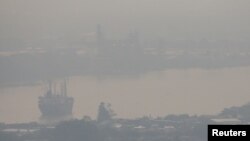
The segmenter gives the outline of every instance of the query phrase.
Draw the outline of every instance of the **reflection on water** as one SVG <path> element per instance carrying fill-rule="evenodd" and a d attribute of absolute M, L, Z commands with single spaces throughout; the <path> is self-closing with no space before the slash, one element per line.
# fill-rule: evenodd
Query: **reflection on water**
<path fill-rule="evenodd" d="M 74 110 L 73 110 L 75 117 L 80 118 L 86 115 L 92 116 L 94 119 L 97 111 L 97 107 L 101 101 L 103 101 L 111 103 L 114 110 L 117 113 L 118 117 L 131 118 L 147 115 L 155 116 L 163 116 L 169 114 L 179 114 L 183 113 L 194 114 L 214 114 L 226 107 L 242 105 L 243 104 L 250 101 L 250 67 L 246 67 L 242 68 L 223 69 L 213 70 L 192 69 L 182 70 L 170 70 L 159 72 L 150 73 L 136 78 L 127 77 L 111 78 L 102 79 L 93 77 L 79 76 L 71 77 L 68 91 L 69 95 L 73 96 L 75 100 Z M 18 122 L 37 121 L 40 115 L 37 103 L 38 99 L 37 98 L 45 92 L 44 85 L 37 85 L 35 86 L 23 87 L 1 88 L 0 91 L 0 122 Z"/>

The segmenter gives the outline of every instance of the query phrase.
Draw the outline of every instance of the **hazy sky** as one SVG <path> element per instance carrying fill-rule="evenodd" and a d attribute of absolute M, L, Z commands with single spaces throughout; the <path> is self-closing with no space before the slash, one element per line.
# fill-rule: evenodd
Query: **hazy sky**
<path fill-rule="evenodd" d="M 83 38 L 84 35 L 94 31 L 97 24 L 101 24 L 108 33 L 109 31 L 109 36 L 115 36 L 123 34 L 127 34 L 130 30 L 139 30 L 144 37 L 162 37 L 168 39 L 211 39 L 226 39 L 245 40 L 250 39 L 250 0 L 69 0 L 8 0 L 0 0 L 0 38 L 9 38 L 20 39 L 26 42 L 34 39 L 39 40 L 43 38 L 59 37 L 63 36 L 75 38 Z"/>
<path fill-rule="evenodd" d="M 88 35 L 94 32 L 97 24 L 101 24 L 108 37 L 118 38 L 134 30 L 138 30 L 143 38 L 163 38 L 167 40 L 200 40 L 205 39 L 218 40 L 222 39 L 231 40 L 250 40 L 250 0 L 0 0 L 0 47 L 16 42 L 19 45 L 31 42 L 43 42 L 49 39 L 56 39 L 61 38 L 65 40 L 77 39 L 82 40 Z M 199 70 L 195 69 L 187 70 L 170 70 L 159 75 L 155 73 L 145 75 L 140 78 L 107 80 L 101 81 L 95 78 L 81 77 L 73 77 L 70 83 L 69 93 L 74 97 L 76 101 L 74 109 L 74 114 L 78 117 L 85 115 L 95 116 L 98 104 L 102 101 L 110 102 L 120 117 L 135 117 L 152 114 L 153 116 L 175 113 L 216 113 L 228 106 L 239 105 L 249 101 L 250 68 L 247 67 L 243 68 L 239 68 L 212 70 Z M 33 120 L 37 120 L 39 116 L 39 111 L 37 105 L 38 96 L 44 93 L 40 86 L 31 87 L 3 88 L 0 89 L 0 122 L 5 121 L 9 122 L 18 121 L 20 122 Z"/>

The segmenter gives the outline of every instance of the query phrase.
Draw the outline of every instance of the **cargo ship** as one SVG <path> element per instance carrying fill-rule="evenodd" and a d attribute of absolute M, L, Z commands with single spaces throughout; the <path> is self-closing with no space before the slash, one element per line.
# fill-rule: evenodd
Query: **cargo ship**
<path fill-rule="evenodd" d="M 52 88 L 52 84 L 50 81 L 48 89 L 44 95 L 39 97 L 38 107 L 39 107 L 41 114 L 40 120 L 43 122 L 50 123 L 58 122 L 71 119 L 73 116 L 72 112 L 74 101 L 75 100 L 71 97 L 67 96 L 67 84 L 65 80 L 60 86 L 60 91 L 56 90 L 59 88 L 54 85 L 55 87 Z"/>

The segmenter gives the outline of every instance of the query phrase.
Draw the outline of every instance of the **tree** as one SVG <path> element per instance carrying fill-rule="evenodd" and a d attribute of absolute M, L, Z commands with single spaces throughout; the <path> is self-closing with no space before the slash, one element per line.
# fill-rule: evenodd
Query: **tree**
<path fill-rule="evenodd" d="M 116 114 L 114 112 L 111 108 L 111 104 L 106 104 L 103 102 L 101 102 L 98 109 L 98 115 L 97 119 L 99 122 L 108 121 L 112 119 Z"/>

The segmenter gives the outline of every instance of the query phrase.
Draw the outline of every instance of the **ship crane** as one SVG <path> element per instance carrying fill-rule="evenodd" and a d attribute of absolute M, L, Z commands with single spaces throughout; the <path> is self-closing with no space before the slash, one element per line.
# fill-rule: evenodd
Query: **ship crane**
<path fill-rule="evenodd" d="M 53 122 L 57 122 L 70 119 L 73 117 L 72 111 L 74 102 L 74 99 L 71 97 L 67 96 L 67 83 L 65 79 L 64 81 L 60 83 L 60 91 L 57 91 L 57 87 L 56 83 L 49 82 L 49 86 L 47 91 L 44 95 L 39 97 L 39 103 L 38 105 L 41 112 L 41 121 L 45 122 L 49 122 L 49 123 Z M 52 88 L 53 85 L 53 90 Z"/>

